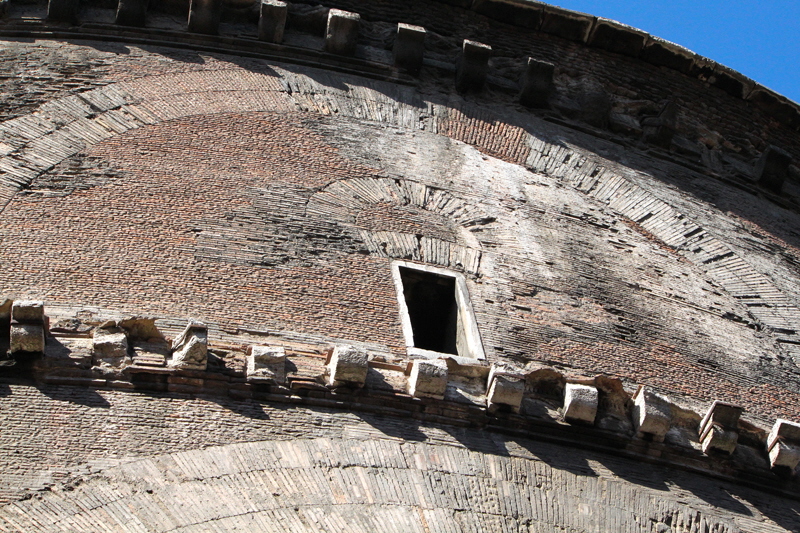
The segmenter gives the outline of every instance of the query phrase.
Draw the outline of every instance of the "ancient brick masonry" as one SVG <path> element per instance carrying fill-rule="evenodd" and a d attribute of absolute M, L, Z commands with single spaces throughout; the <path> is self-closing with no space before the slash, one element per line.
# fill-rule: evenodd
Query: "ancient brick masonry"
<path fill-rule="evenodd" d="M 0 114 L 0 420 L 0 527 L 10 530 L 187 530 L 195 529 L 465 531 L 793 531 L 798 529 L 800 285 L 798 281 L 798 106 L 723 66 L 619 23 L 524 0 L 378 1 L 333 0 L 323 5 L 266 1 L 245 7 L 219 2 L 191 2 L 180 17 L 128 0 L 113 9 L 66 0 L 22 4 L 11 1 L 0 24 Z M 410 316 L 414 289 L 399 277 L 400 267 L 415 269 L 416 282 L 455 288 L 455 294 L 435 303 L 454 347 L 449 354 L 418 345 Z"/>

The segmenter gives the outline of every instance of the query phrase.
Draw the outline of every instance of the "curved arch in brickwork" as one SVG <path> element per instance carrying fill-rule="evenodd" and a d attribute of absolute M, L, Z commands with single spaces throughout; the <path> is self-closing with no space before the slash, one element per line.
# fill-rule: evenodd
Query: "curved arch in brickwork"
<path fill-rule="evenodd" d="M 406 129 L 423 129 L 468 143 L 500 158 L 555 178 L 614 209 L 706 271 L 709 276 L 744 304 L 755 321 L 781 335 L 782 344 L 798 362 L 800 354 L 793 351 L 800 343 L 796 324 L 800 322 L 800 310 L 794 298 L 785 294 L 768 275 L 754 268 L 731 247 L 669 203 L 637 183 L 636 173 L 577 146 L 551 141 L 464 104 L 446 105 L 424 102 L 422 106 L 409 104 L 414 90 L 342 75 L 337 86 L 323 84 L 330 75 L 309 75 L 275 66 L 259 73 L 239 68 L 150 76 L 129 82 L 122 82 L 49 102 L 33 113 L 0 124 L 0 201 L 5 206 L 19 189 L 61 161 L 98 142 L 139 127 L 197 114 L 267 111 L 301 111 L 324 116 L 340 115 Z"/>

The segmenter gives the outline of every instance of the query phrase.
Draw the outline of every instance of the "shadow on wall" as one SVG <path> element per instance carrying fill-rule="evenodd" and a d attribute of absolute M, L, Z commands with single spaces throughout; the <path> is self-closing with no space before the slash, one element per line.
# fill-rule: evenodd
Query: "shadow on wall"
<path fill-rule="evenodd" d="M 37 387 L 40 392 L 46 396 L 54 400 L 72 403 L 92 408 L 101 408 L 106 409 L 110 408 L 110 403 L 94 389 L 79 387 L 55 385 L 41 385 Z"/>

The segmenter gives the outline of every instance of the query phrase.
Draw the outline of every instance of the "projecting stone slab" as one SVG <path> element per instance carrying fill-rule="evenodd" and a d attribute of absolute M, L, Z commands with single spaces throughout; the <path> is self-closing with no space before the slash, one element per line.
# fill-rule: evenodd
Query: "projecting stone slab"
<path fill-rule="evenodd" d="M 791 163 L 791 155 L 783 150 L 774 146 L 769 146 L 763 153 L 756 165 L 755 172 L 759 185 L 776 193 L 780 192 L 784 183 L 788 177 L 789 167 Z"/>
<path fill-rule="evenodd" d="M 78 20 L 78 15 L 80 4 L 79 0 L 49 0 L 48 5 L 47 19 L 50 21 L 60 22 L 64 22 L 72 24 L 77 24 Z"/>
<path fill-rule="evenodd" d="M 597 415 L 598 397 L 599 396 L 597 388 L 593 386 L 568 383 L 565 388 L 564 409 L 564 418 L 569 422 L 576 422 L 580 423 L 593 424 Z"/>
<path fill-rule="evenodd" d="M 44 326 L 40 324 L 24 324 L 12 323 L 10 327 L 10 348 L 9 350 L 12 355 L 20 353 L 43 353 L 45 346 L 45 335 Z"/>
<path fill-rule="evenodd" d="M 424 55 L 424 41 L 427 32 L 424 27 L 398 23 L 397 32 L 393 49 L 394 63 L 395 65 L 405 69 L 412 74 L 418 73 L 422 67 Z"/>
<path fill-rule="evenodd" d="M 41 324 L 44 320 L 44 309 L 43 302 L 39 301 L 15 301 L 12 306 L 11 313 L 12 320 L 21 323 Z"/>
<path fill-rule="evenodd" d="M 340 55 L 354 55 L 356 49 L 360 19 L 359 14 L 336 9 L 331 9 L 328 14 L 328 17 L 325 42 L 325 51 Z"/>
<path fill-rule="evenodd" d="M 738 440 L 738 420 L 744 408 L 732 404 L 716 401 L 712 405 L 699 426 L 700 441 L 704 452 L 716 451 L 731 454 L 735 450 Z"/>
<path fill-rule="evenodd" d="M 268 380 L 280 384 L 285 383 L 286 379 L 286 357 L 284 348 L 276 346 L 262 346 L 254 345 L 249 348 L 247 358 L 247 377 Z"/>
<path fill-rule="evenodd" d="M 191 32 L 213 35 L 217 34 L 222 12 L 223 0 L 191 0 L 188 22 L 188 30 Z"/>
<path fill-rule="evenodd" d="M 207 327 L 202 322 L 191 320 L 182 333 L 173 342 L 172 346 L 173 354 L 167 366 L 186 369 L 197 370 L 206 370 L 207 366 L 207 337 L 208 339 Z"/>
<path fill-rule="evenodd" d="M 139 27 L 144 27 L 146 22 L 146 15 L 149 3 L 149 0 L 119 0 L 115 20 L 116 24 L 121 25 Z"/>
<path fill-rule="evenodd" d="M 124 330 L 115 326 L 110 327 L 99 327 L 95 329 L 93 336 L 93 344 L 92 363 L 97 366 L 101 365 L 120 366 L 126 363 L 130 362 L 128 340 Z"/>
<path fill-rule="evenodd" d="M 767 449 L 769 454 L 771 467 L 774 469 L 785 469 L 792 473 L 800 462 L 800 424 L 782 419 L 778 419 L 772 429 L 767 439 Z"/>
<path fill-rule="evenodd" d="M 481 43 L 464 39 L 462 47 L 462 53 L 457 64 L 456 79 L 456 89 L 460 92 L 478 91 L 483 88 L 488 72 L 488 62 L 492 55 L 492 50 L 491 46 Z"/>
<path fill-rule="evenodd" d="M 262 41 L 274 43 L 282 43 L 288 14 L 288 3 L 278 0 L 261 0 L 258 33 L 258 39 Z"/>
<path fill-rule="evenodd" d="M 329 386 L 350 385 L 361 387 L 365 384 L 368 368 L 368 356 L 366 352 L 350 345 L 335 346 L 327 367 L 329 374 L 328 382 Z"/>
<path fill-rule="evenodd" d="M 490 372 L 488 381 L 487 406 L 488 410 L 494 410 L 501 406 L 507 406 L 518 413 L 523 399 L 525 388 L 525 378 L 521 373 L 510 371 L 501 367 L 493 366 Z"/>
<path fill-rule="evenodd" d="M 678 110 L 677 105 L 673 102 L 669 101 L 664 106 L 658 116 L 654 117 L 647 117 L 642 120 L 642 127 L 643 137 L 645 141 L 667 149 L 671 146 L 673 138 L 677 130 L 678 116 Z"/>
<path fill-rule="evenodd" d="M 633 398 L 634 403 L 633 414 L 634 427 L 639 434 L 646 434 L 651 436 L 654 441 L 659 442 L 663 442 L 664 438 L 670 427 L 671 419 L 671 406 L 668 400 L 654 393 L 647 391 L 644 387 L 640 387 L 637 391 Z"/>
<path fill-rule="evenodd" d="M 413 396 L 443 399 L 447 387 L 448 375 L 448 368 L 446 362 L 440 359 L 432 360 L 423 360 L 413 360 L 408 382 L 408 392 Z"/>
<path fill-rule="evenodd" d="M 527 60 L 527 65 L 520 82 L 521 90 L 519 97 L 520 103 L 528 107 L 542 107 L 546 105 L 552 90 L 553 84 L 554 64 L 542 61 L 529 57 Z"/>

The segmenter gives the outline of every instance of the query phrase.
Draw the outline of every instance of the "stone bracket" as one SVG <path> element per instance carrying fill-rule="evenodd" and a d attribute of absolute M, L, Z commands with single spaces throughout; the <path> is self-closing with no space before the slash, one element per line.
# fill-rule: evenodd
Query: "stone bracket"
<path fill-rule="evenodd" d="M 259 381 L 263 380 L 271 383 L 282 384 L 286 383 L 286 357 L 284 348 L 277 346 L 268 346 L 254 345 L 248 347 L 246 373 L 248 381 Z"/>
<path fill-rule="evenodd" d="M 417 359 L 412 362 L 410 374 L 408 380 L 408 390 L 409 394 L 415 397 L 423 397 L 439 399 L 443 399 L 446 390 L 448 379 L 448 367 L 446 362 L 441 359 L 432 360 L 424 359 Z"/>
<path fill-rule="evenodd" d="M 283 40 L 284 33 L 288 14 L 288 3 L 278 0 L 261 0 L 258 28 L 258 39 L 262 41 L 280 44 Z"/>
<path fill-rule="evenodd" d="M 167 366 L 193 370 L 206 370 L 207 366 L 207 356 L 208 334 L 207 326 L 201 322 L 194 320 L 190 320 L 188 324 L 181 334 L 172 342 L 172 357 Z"/>
<path fill-rule="evenodd" d="M 659 442 L 663 442 L 667 432 L 669 431 L 671 422 L 671 407 L 668 400 L 647 390 L 641 385 L 633 397 L 634 404 L 633 409 L 633 415 L 634 427 L 639 435 L 646 434 L 651 436 L 653 441 Z"/>
<path fill-rule="evenodd" d="M 12 356 L 19 354 L 43 354 L 45 347 L 45 338 L 47 331 L 43 302 L 39 301 L 14 301 L 11 306 L 10 321 L 10 340 L 9 351 Z"/>
<path fill-rule="evenodd" d="M 62 22 L 73 24 L 77 24 L 80 5 L 79 0 L 49 0 L 48 5 L 47 18 L 49 21 Z"/>
<path fill-rule="evenodd" d="M 492 50 L 491 46 L 481 43 L 464 39 L 462 47 L 462 53 L 457 64 L 455 85 L 458 91 L 463 93 L 473 91 L 480 91 L 485 84 L 488 72 L 488 62 L 492 55 Z"/>
<path fill-rule="evenodd" d="M 567 383 L 565 388 L 564 399 L 564 417 L 568 422 L 575 423 L 594 424 L 597 413 L 599 393 L 596 387 L 589 385 Z"/>
<path fill-rule="evenodd" d="M 330 9 L 328 16 L 325 40 L 325 51 L 331 53 L 339 55 L 351 56 L 355 54 L 358 38 L 358 34 L 360 22 L 360 14 L 349 12 L 337 9 Z"/>
<path fill-rule="evenodd" d="M 327 363 L 328 377 L 328 385 L 334 387 L 345 385 L 363 387 L 366 381 L 368 370 L 368 355 L 365 351 L 350 345 L 339 345 L 334 348 Z"/>
<path fill-rule="evenodd" d="M 769 434 L 767 440 L 767 449 L 770 460 L 770 466 L 774 469 L 779 469 L 788 470 L 791 474 L 800 462 L 800 424 L 782 419 L 778 419 Z"/>
<path fill-rule="evenodd" d="M 774 146 L 769 146 L 762 154 L 755 167 L 755 172 L 759 185 L 775 193 L 780 193 L 784 183 L 788 177 L 789 168 L 792 159 L 790 154 L 783 150 Z"/>
<path fill-rule="evenodd" d="M 712 450 L 731 454 L 735 450 L 738 440 L 738 421 L 744 408 L 715 400 L 699 426 L 699 434 L 703 452 L 707 454 Z"/>
<path fill-rule="evenodd" d="M 212 35 L 217 35 L 223 7 L 223 0 L 191 0 L 188 22 L 188 32 Z"/>
<path fill-rule="evenodd" d="M 149 0 L 119 0 L 115 20 L 115 24 L 129 26 L 140 27 L 144 27 L 146 22 L 146 15 L 149 3 Z"/>
<path fill-rule="evenodd" d="M 489 374 L 487 392 L 487 408 L 491 411 L 495 410 L 500 406 L 508 406 L 515 414 L 519 412 L 525 392 L 525 378 L 521 373 L 510 371 L 493 364 Z"/>
<path fill-rule="evenodd" d="M 397 32 L 393 49 L 394 64 L 399 67 L 403 68 L 412 74 L 417 74 L 422 67 L 424 55 L 424 41 L 427 32 L 424 27 L 398 23 Z"/>
<path fill-rule="evenodd" d="M 519 102 L 527 107 L 542 107 L 546 106 L 553 87 L 553 79 L 555 67 L 552 63 L 547 62 L 528 57 L 525 70 L 520 81 L 521 91 L 519 95 Z"/>

